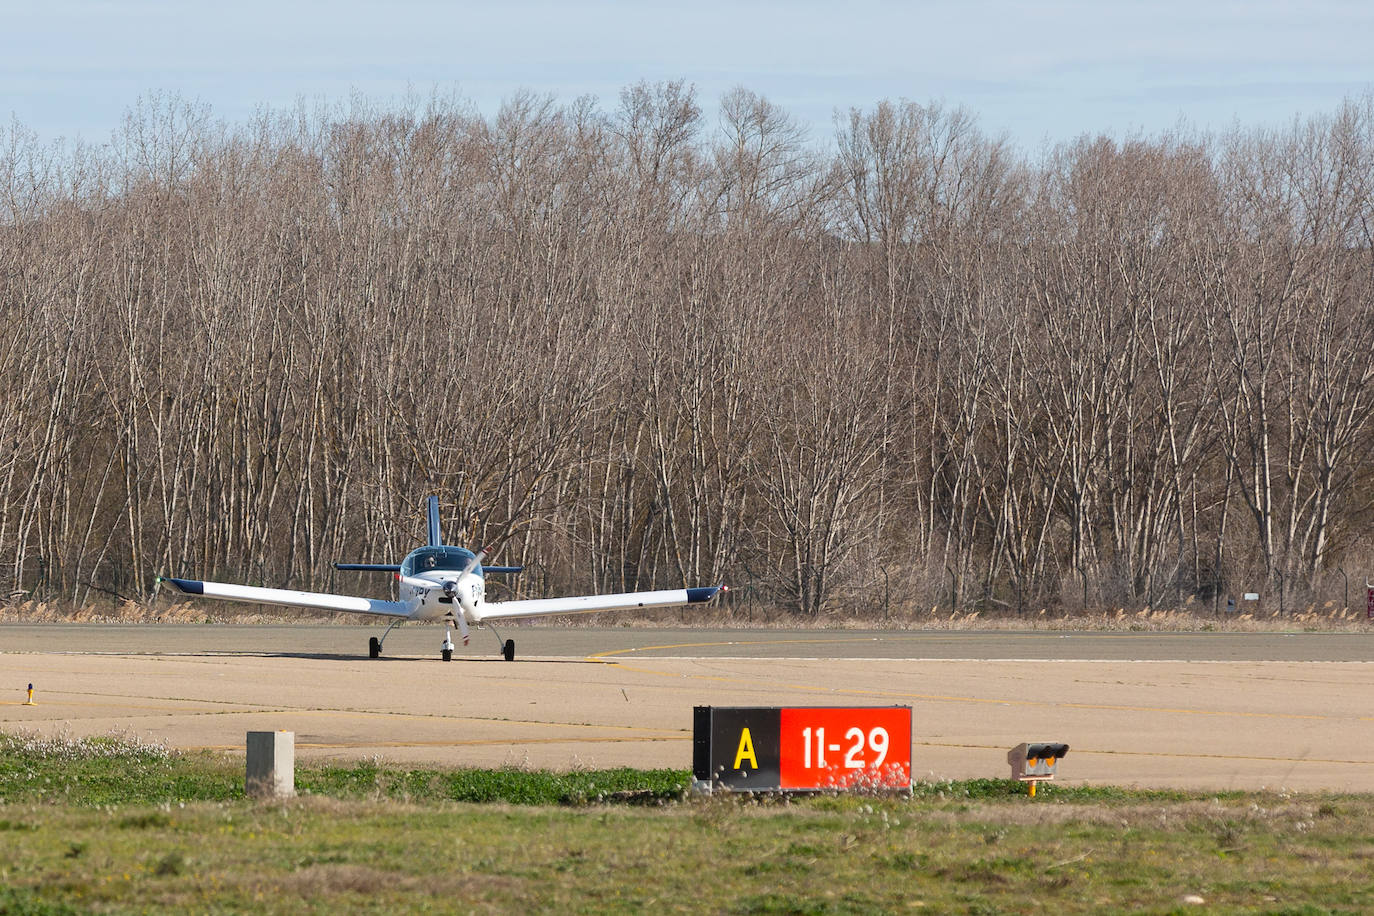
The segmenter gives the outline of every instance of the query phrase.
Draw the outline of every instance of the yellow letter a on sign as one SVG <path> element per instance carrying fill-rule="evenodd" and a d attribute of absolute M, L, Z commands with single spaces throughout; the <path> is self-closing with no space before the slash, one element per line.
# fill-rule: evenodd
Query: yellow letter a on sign
<path fill-rule="evenodd" d="M 740 763 L 747 758 L 751 763 L 752 768 L 757 769 L 758 765 L 749 728 L 746 727 L 742 729 L 740 742 L 735 760 L 733 766 L 736 769 L 740 768 Z"/>

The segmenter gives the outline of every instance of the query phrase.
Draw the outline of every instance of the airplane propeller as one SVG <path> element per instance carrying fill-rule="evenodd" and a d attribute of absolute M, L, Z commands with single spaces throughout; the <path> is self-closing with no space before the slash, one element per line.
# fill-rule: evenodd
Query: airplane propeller
<path fill-rule="evenodd" d="M 416 589 L 427 591 L 440 587 L 448 599 L 455 599 L 460 585 L 473 571 L 487 554 L 487 549 L 483 548 L 476 553 L 455 578 L 448 578 L 440 582 L 414 576 L 406 576 L 396 572 L 397 581 Z M 457 625 L 464 645 L 468 644 L 470 636 L 466 615 L 461 611 L 449 615 Z"/>
<path fill-rule="evenodd" d="M 460 574 L 458 581 L 460 581 L 473 571 L 480 564 L 482 560 L 487 554 L 488 550 L 485 547 L 478 550 L 472 560 L 468 563 Z"/>
<path fill-rule="evenodd" d="M 436 588 L 441 588 L 448 599 L 455 599 L 460 584 L 480 563 L 486 552 L 484 548 L 476 554 L 463 569 L 456 578 L 447 578 L 440 582 L 413 576 L 405 576 L 398 572 L 395 575 L 397 581 L 413 588 L 427 592 Z M 460 610 L 456 613 L 450 612 L 446 617 L 458 626 L 463 645 L 468 645 L 470 637 L 469 627 L 464 611 Z M 451 656 L 452 642 L 446 634 L 444 649 L 445 661 Z"/>

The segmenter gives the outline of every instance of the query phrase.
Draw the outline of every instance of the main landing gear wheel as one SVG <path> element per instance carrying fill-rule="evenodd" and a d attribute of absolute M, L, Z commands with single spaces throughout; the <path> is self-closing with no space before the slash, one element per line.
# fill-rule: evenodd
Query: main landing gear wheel
<path fill-rule="evenodd" d="M 376 659 L 380 657 L 385 639 L 393 628 L 403 622 L 404 618 L 395 618 L 387 627 L 384 631 L 382 637 L 371 637 L 369 640 L 369 658 Z"/>
<path fill-rule="evenodd" d="M 453 650 L 445 648 L 446 649 L 441 650 L 441 654 L 443 662 L 449 662 L 452 660 Z"/>
<path fill-rule="evenodd" d="M 504 658 L 507 662 L 515 660 L 515 644 L 513 639 L 509 639 L 504 642 L 502 649 Z"/>

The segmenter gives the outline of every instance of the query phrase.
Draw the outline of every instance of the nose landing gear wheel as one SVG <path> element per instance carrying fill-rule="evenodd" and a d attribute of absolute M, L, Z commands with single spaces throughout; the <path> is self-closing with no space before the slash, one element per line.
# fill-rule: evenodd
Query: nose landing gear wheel
<path fill-rule="evenodd" d="M 443 662 L 450 662 L 452 659 L 453 649 L 443 649 L 441 652 Z"/>
<path fill-rule="evenodd" d="M 506 661 L 513 661 L 515 657 L 515 644 L 513 639 L 507 639 L 503 645 L 503 656 Z"/>
<path fill-rule="evenodd" d="M 381 654 L 381 643 L 377 637 L 371 637 L 369 640 L 369 657 L 373 659 L 379 658 Z"/>

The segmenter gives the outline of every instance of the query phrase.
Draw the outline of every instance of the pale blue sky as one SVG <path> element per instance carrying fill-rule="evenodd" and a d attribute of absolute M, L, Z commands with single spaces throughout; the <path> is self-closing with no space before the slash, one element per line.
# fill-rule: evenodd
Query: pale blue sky
<path fill-rule="evenodd" d="M 564 102 L 588 93 L 614 109 L 621 88 L 636 81 L 682 78 L 694 83 L 711 124 L 720 94 L 739 84 L 768 97 L 810 128 L 813 140 L 830 142 L 834 112 L 900 98 L 966 106 L 990 135 L 1005 132 L 1026 151 L 1085 133 L 1156 133 L 1183 121 L 1204 129 L 1283 124 L 1296 115 L 1333 111 L 1342 99 L 1374 88 L 1374 3 L 1345 0 L 1222 2 L 1082 2 L 1078 0 L 935 2 L 736 2 L 640 3 L 515 1 L 495 4 L 417 0 L 308 2 L 123 0 L 119 2 L 0 0 L 0 117 L 12 115 L 45 140 L 68 137 L 103 143 L 141 94 L 160 89 L 209 104 L 217 117 L 232 122 L 247 119 L 258 106 L 290 107 L 298 100 L 344 102 L 355 92 L 383 104 L 412 93 L 461 94 L 489 116 L 518 87 L 551 93 Z"/>

